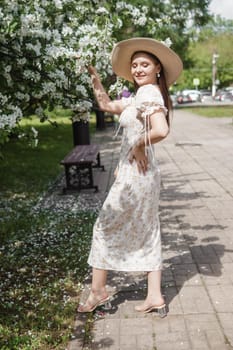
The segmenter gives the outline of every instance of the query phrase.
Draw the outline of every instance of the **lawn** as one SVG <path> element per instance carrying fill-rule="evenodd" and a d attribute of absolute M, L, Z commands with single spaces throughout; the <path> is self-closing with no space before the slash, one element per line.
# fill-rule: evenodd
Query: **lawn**
<path fill-rule="evenodd" d="M 48 122 L 41 123 L 37 118 L 33 116 L 29 119 L 24 118 L 21 124 L 23 131 L 30 130 L 32 126 L 39 132 L 39 142 L 37 147 L 29 146 L 29 141 L 26 139 L 19 140 L 13 139 L 2 148 L 3 158 L 1 161 L 0 184 L 0 191 L 9 196 L 18 193 L 27 197 L 34 197 L 43 191 L 47 189 L 49 183 L 54 181 L 62 169 L 60 165 L 60 162 L 68 151 L 72 149 L 73 145 L 72 125 L 69 111 L 57 109 L 51 114 L 51 120 L 57 122 L 57 127 Z M 95 120 L 93 115 L 90 122 L 90 128 L 93 133 Z"/>
<path fill-rule="evenodd" d="M 87 260 L 96 213 L 88 211 L 59 211 L 44 209 L 36 206 L 39 199 L 62 172 L 60 161 L 73 146 L 71 120 L 68 111 L 55 110 L 57 128 L 47 122 L 40 124 L 35 117 L 23 120 L 21 128 L 25 131 L 33 126 L 39 131 L 39 142 L 38 147 L 29 146 L 28 141 L 13 139 L 3 147 L 2 153 L 4 157 L 1 161 L 0 184 L 0 237 L 1 241 L 0 252 L 0 293 L 1 297 L 0 312 L 0 350 L 50 350 L 65 349 L 72 333 L 74 324 L 75 308 L 78 302 L 83 280 L 87 272 Z M 55 120 L 54 114 L 50 117 Z"/>
<path fill-rule="evenodd" d="M 209 107 L 202 106 L 204 107 L 188 107 L 187 110 L 192 112 L 198 115 L 208 117 L 232 117 L 233 119 L 233 106 L 217 106 Z M 184 109 L 186 109 L 185 107 Z"/>

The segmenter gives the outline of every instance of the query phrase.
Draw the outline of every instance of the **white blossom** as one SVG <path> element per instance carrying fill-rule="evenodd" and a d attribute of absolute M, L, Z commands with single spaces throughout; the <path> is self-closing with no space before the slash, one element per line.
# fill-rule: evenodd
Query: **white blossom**
<path fill-rule="evenodd" d="M 15 97 L 20 100 L 24 100 L 24 101 L 28 102 L 30 98 L 29 94 L 25 93 L 27 94 L 25 94 L 19 91 L 18 90 L 15 94 Z"/>
<path fill-rule="evenodd" d="M 32 133 L 33 131 L 34 138 L 37 138 L 38 134 L 38 131 L 33 127 L 31 127 Z"/>
<path fill-rule="evenodd" d="M 40 105 L 35 111 L 36 114 L 40 117 L 42 117 L 44 115 L 44 111 L 42 107 Z"/>
<path fill-rule="evenodd" d="M 87 88 L 86 90 L 85 86 L 81 85 L 77 85 L 76 87 L 76 91 L 81 93 L 83 97 L 88 97 Z"/>
<path fill-rule="evenodd" d="M 165 46 L 170 47 L 172 44 L 172 42 L 170 38 L 169 37 L 167 38 L 163 41 L 161 41 Z"/>
<path fill-rule="evenodd" d="M 41 53 L 41 45 L 38 41 L 36 45 L 30 44 L 32 43 L 27 43 L 26 46 L 27 49 L 35 52 L 35 53 L 38 57 Z"/>
<path fill-rule="evenodd" d="M 61 9 L 62 9 L 62 5 L 63 7 L 62 2 L 61 0 L 54 0 L 54 5 L 55 3 L 56 8 Z"/>
<path fill-rule="evenodd" d="M 31 80 L 35 82 L 38 82 L 41 78 L 41 76 L 39 72 L 35 72 L 31 70 L 27 69 L 26 68 L 23 72 L 23 75 L 25 79 Z"/>
<path fill-rule="evenodd" d="M 64 25 L 62 30 L 62 34 L 65 36 L 72 35 L 73 33 L 73 32 L 72 28 L 66 25 Z"/>
<path fill-rule="evenodd" d="M 9 65 L 5 67 L 5 72 L 9 73 L 11 71 L 12 67 L 13 66 Z"/>
<path fill-rule="evenodd" d="M 1 42 L 7 53 L 0 62 L 0 67 L 6 86 L 0 86 L 0 128 L 10 131 L 25 114 L 25 109 L 31 99 L 36 102 L 33 112 L 40 117 L 44 117 L 44 111 L 42 107 L 41 100 L 63 105 L 65 107 L 73 109 L 74 113 L 85 120 L 89 118 L 92 103 L 88 101 L 91 82 L 86 66 L 90 63 L 94 65 L 104 78 L 112 74 L 110 62 L 110 54 L 115 41 L 114 32 L 123 26 L 124 19 L 131 20 L 133 26 L 144 26 L 152 19 L 147 18 L 148 8 L 145 6 L 137 7 L 122 1 L 116 2 L 114 14 L 110 13 L 107 7 L 101 5 L 99 0 L 94 0 L 91 5 L 88 1 L 74 0 L 35 0 L 31 2 L 24 2 L 23 6 L 18 0 L 3 1 L 4 5 L 0 9 L 1 28 L 5 29 L 1 33 Z M 110 87 L 110 92 L 115 91 L 116 87 Z M 10 61 L 6 58 L 9 53 Z"/>
<path fill-rule="evenodd" d="M 100 15 L 100 14 L 104 15 L 104 14 L 108 15 L 108 11 L 107 10 L 105 7 L 101 7 L 97 9 L 96 14 Z"/>

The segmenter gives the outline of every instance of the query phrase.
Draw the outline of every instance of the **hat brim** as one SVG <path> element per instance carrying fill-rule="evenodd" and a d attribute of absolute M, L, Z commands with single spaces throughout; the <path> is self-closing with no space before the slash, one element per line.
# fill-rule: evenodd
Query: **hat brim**
<path fill-rule="evenodd" d="M 183 64 L 179 56 L 171 49 L 161 42 L 151 38 L 133 38 L 121 41 L 117 43 L 114 47 L 112 51 L 111 58 L 112 68 L 115 74 L 133 83 L 133 78 L 131 74 L 131 59 L 133 54 L 138 51 L 143 51 L 151 53 L 157 57 L 160 61 L 163 67 L 166 81 L 168 87 L 172 85 L 177 79 L 181 73 L 183 68 Z"/>

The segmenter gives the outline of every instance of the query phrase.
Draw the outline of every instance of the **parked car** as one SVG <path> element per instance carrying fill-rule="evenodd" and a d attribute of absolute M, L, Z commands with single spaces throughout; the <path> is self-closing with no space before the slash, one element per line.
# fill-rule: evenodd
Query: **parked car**
<path fill-rule="evenodd" d="M 221 101 L 219 102 L 226 101 L 233 101 L 233 90 L 227 89 L 222 89 L 217 91 L 215 97 L 214 95 L 214 100 L 217 101 Z"/>
<path fill-rule="evenodd" d="M 196 90 L 187 90 L 187 92 L 190 97 L 192 102 L 201 102 L 201 95 L 200 91 Z"/>
<path fill-rule="evenodd" d="M 179 94 L 178 94 L 177 98 L 177 102 L 181 104 L 182 103 L 188 103 L 197 102 L 201 102 L 201 95 L 200 91 L 196 90 L 191 90 L 186 89 L 188 90 L 184 90 Z"/>
<path fill-rule="evenodd" d="M 210 90 L 206 90 L 202 89 L 204 90 L 200 90 L 201 96 L 201 101 L 204 102 L 209 102 L 213 100 L 212 96 L 212 92 Z"/>
<path fill-rule="evenodd" d="M 176 107 L 177 105 L 177 96 L 174 94 L 170 94 L 170 96 L 172 103 L 173 107 Z"/>
<path fill-rule="evenodd" d="M 190 99 L 189 95 L 183 94 L 183 92 L 179 93 L 181 94 L 178 94 L 176 99 L 178 104 L 188 103 L 191 102 L 191 97 Z"/>
<path fill-rule="evenodd" d="M 228 91 L 229 93 L 230 91 L 232 95 L 233 93 L 233 86 L 228 87 L 224 88 L 224 90 Z"/>

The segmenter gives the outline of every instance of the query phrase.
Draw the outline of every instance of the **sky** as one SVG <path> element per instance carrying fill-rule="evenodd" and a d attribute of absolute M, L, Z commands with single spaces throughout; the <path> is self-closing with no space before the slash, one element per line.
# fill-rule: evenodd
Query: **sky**
<path fill-rule="evenodd" d="M 227 19 L 233 19 L 233 0 L 212 0 L 209 7 L 211 13 L 215 14 L 216 15 L 218 14 Z"/>

